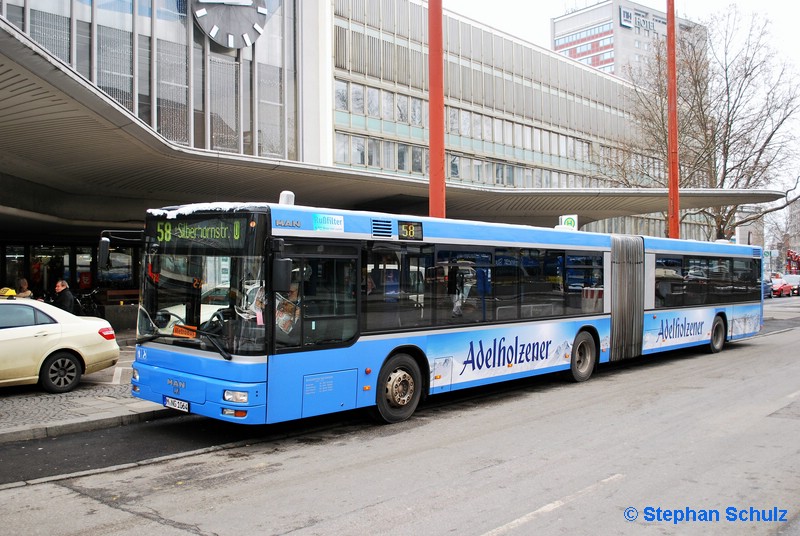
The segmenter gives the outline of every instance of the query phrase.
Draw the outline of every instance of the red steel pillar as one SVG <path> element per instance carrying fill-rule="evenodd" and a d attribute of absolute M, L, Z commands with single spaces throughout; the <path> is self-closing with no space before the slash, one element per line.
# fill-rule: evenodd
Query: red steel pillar
<path fill-rule="evenodd" d="M 678 140 L 677 95 L 676 57 L 674 0 L 667 0 L 667 80 L 668 102 L 668 187 L 669 196 L 668 203 L 668 226 L 670 238 L 680 238 L 679 193 L 679 163 Z"/>
<path fill-rule="evenodd" d="M 445 152 L 444 129 L 445 124 L 443 66 L 443 23 L 442 0 L 428 0 L 429 52 L 429 148 L 430 167 L 429 188 L 429 216 L 444 218 L 446 213 L 445 186 Z"/>

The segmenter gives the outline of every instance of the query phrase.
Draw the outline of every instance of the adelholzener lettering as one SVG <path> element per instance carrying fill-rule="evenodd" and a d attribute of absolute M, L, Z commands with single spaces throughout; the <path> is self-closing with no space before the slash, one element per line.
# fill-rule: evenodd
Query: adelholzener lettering
<path fill-rule="evenodd" d="M 505 336 L 499 339 L 495 338 L 490 341 L 470 341 L 468 354 L 459 375 L 462 375 L 469 366 L 472 371 L 481 370 L 546 360 L 549 358 L 552 340 L 546 340 L 533 342 L 521 341 L 517 335 L 513 341 L 506 341 Z"/>
<path fill-rule="evenodd" d="M 686 318 L 680 319 L 674 318 L 670 320 L 661 320 L 658 336 L 663 342 L 672 339 L 695 337 L 703 334 L 703 329 L 704 321 L 690 321 Z"/>

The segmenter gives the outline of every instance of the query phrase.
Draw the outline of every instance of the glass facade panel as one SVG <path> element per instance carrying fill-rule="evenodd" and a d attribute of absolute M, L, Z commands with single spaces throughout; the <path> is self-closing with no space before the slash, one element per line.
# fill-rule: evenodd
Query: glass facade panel
<path fill-rule="evenodd" d="M 106 3 L 99 3 L 97 7 L 97 85 L 104 91 L 129 110 L 133 111 L 133 46 L 132 23 L 133 11 L 132 0 L 118 0 L 110 4 Z"/>
<path fill-rule="evenodd" d="M 188 104 L 189 83 L 188 78 L 188 49 L 186 41 L 187 22 L 186 3 L 178 0 L 162 0 L 157 11 L 156 38 L 157 84 L 157 131 L 174 142 L 186 145 L 189 143 Z"/>
<path fill-rule="evenodd" d="M 252 100 L 253 96 L 252 85 L 252 72 L 253 62 L 249 59 L 242 59 L 241 75 L 242 79 L 241 87 L 242 93 L 242 111 L 241 116 L 243 139 L 243 150 L 244 154 L 253 154 L 253 139 Z"/>
<path fill-rule="evenodd" d="M 151 124 L 152 105 L 151 104 L 151 73 L 150 69 L 151 55 L 151 44 L 149 36 L 138 35 L 138 64 L 137 68 L 138 82 L 138 117 L 147 124 Z"/>
<path fill-rule="evenodd" d="M 24 9 L 22 4 L 22 0 L 7 0 L 6 9 L 6 15 L 9 20 L 9 22 L 22 31 L 24 28 Z"/>
<path fill-rule="evenodd" d="M 211 129 L 211 149 L 237 153 L 239 149 L 239 101 L 238 97 L 239 73 L 239 63 L 232 57 L 225 55 L 212 53 L 209 62 L 210 77 Z"/>
<path fill-rule="evenodd" d="M 66 63 L 148 124 L 153 124 L 158 132 L 173 142 L 224 151 L 296 158 L 295 97 L 287 99 L 286 92 L 295 90 L 294 47 L 286 44 L 294 42 L 294 3 L 277 0 L 269 2 L 269 14 L 263 33 L 253 46 L 234 53 L 225 50 L 215 62 L 202 57 L 209 38 L 196 30 L 186 0 L 137 0 L 138 11 L 134 13 L 134 0 L 27 0 L 5 0 L 4 13 L 11 23 L 24 30 L 24 14 L 30 13 L 30 36 L 55 56 Z M 253 103 L 258 103 L 259 121 L 258 129 L 252 126 Z M 258 58 L 258 80 L 251 77 L 253 56 Z M 187 46 L 187 30 L 195 33 L 193 48 Z M 70 18 L 75 20 L 73 36 Z M 248 70 L 244 75 L 240 64 Z M 210 123 L 212 132 L 205 132 Z M 134 40 L 134 21 L 137 35 Z"/>
<path fill-rule="evenodd" d="M 54 55 L 66 63 L 70 64 L 70 0 L 29 0 L 30 14 L 30 31 L 31 37 Z"/>
<path fill-rule="evenodd" d="M 78 72 L 88 80 L 91 76 L 91 22 L 78 20 L 76 23 L 76 63 L 75 67 Z M 146 67 L 149 69 L 149 65 Z"/>
<path fill-rule="evenodd" d="M 193 42 L 193 99 L 194 113 L 193 117 L 194 139 L 194 147 L 203 149 L 207 147 L 206 140 L 205 103 L 205 86 L 204 82 L 206 69 L 206 64 L 204 50 L 206 40 L 203 33 L 196 27 L 193 33 L 194 37 Z"/>

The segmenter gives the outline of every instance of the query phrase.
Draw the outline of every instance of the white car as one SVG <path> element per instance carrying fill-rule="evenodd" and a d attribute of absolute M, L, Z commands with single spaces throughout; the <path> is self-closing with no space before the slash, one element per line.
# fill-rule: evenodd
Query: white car
<path fill-rule="evenodd" d="M 79 317 L 48 304 L 30 299 L 0 300 L 0 386 L 38 384 L 47 392 L 62 393 L 75 389 L 83 374 L 88 374 L 116 365 L 120 352 L 113 327 L 105 320 L 91 317 Z"/>

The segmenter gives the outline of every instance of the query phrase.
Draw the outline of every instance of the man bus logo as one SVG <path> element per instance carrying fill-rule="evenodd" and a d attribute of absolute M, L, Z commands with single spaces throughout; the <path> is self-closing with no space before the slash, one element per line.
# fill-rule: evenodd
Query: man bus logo
<path fill-rule="evenodd" d="M 275 220 L 275 227 L 302 228 L 302 223 L 298 220 L 282 220 L 278 219 L 280 220 Z"/>

